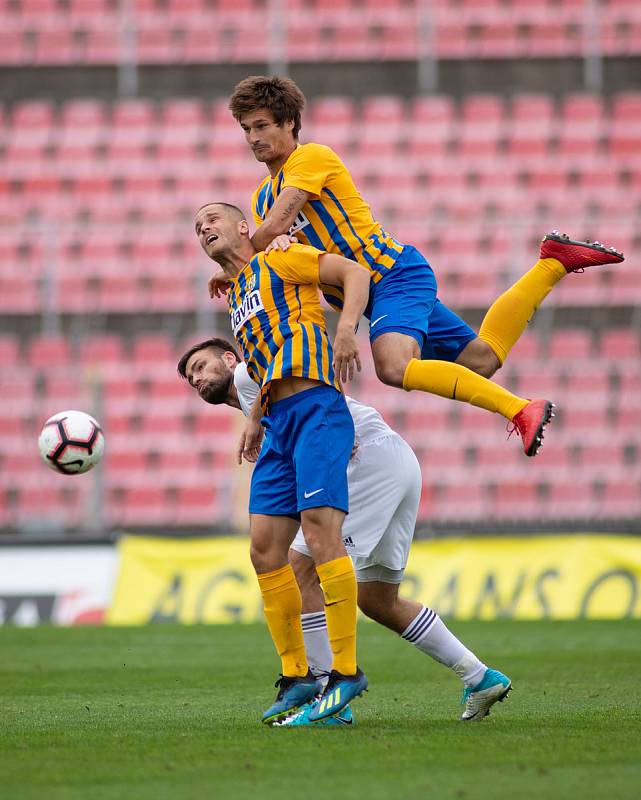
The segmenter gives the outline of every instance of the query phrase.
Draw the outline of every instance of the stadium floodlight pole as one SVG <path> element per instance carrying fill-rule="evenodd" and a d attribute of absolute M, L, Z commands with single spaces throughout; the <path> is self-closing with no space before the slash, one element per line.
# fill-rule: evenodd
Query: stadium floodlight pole
<path fill-rule="evenodd" d="M 429 94 L 438 92 L 439 78 L 438 62 L 436 54 L 434 31 L 430 10 L 430 0 L 418 0 L 416 6 L 417 56 L 417 85 L 420 94 Z"/>
<path fill-rule="evenodd" d="M 288 18 L 284 8 L 284 0 L 268 0 L 268 57 L 270 74 L 288 76 L 287 25 Z"/>
<path fill-rule="evenodd" d="M 119 48 L 118 71 L 118 95 L 122 97 L 132 97 L 137 95 L 139 86 L 138 68 L 136 42 L 136 25 L 135 4 L 134 0 L 124 0 L 120 4 Z"/>
<path fill-rule="evenodd" d="M 42 334 L 47 335 L 59 335 L 61 328 L 61 318 L 58 301 L 57 282 L 56 277 L 58 272 L 59 254 L 59 240 L 56 225 L 47 224 L 44 231 L 48 244 L 46 252 L 46 258 L 43 257 L 43 268 L 42 272 L 43 278 L 40 297 L 42 310 L 41 318 Z"/>
<path fill-rule="evenodd" d="M 584 57 L 583 61 L 584 81 L 586 90 L 597 92 L 602 92 L 604 83 L 603 56 L 599 38 L 600 25 L 602 12 L 598 0 L 588 0 L 584 21 Z"/>
<path fill-rule="evenodd" d="M 92 471 L 91 482 L 91 488 L 85 506 L 85 515 L 83 521 L 83 525 L 86 535 L 102 538 L 106 537 L 107 533 L 105 513 L 106 497 L 107 496 L 104 470 L 96 469 Z M 104 379 L 99 369 L 93 368 L 83 377 L 90 390 L 92 411 L 95 419 L 104 420 Z"/>

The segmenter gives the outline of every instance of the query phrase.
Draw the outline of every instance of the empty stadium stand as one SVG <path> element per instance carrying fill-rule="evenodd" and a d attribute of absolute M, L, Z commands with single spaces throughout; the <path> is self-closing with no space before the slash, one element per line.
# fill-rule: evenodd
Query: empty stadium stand
<path fill-rule="evenodd" d="M 641 4 L 632 0 L 435 0 L 283 0 L 134 0 L 0 0 L 0 70 L 43 75 L 49 68 L 87 76 L 66 93 L 0 103 L 0 526 L 3 532 L 231 528 L 238 520 L 232 452 L 242 418 L 229 408 L 205 406 L 175 372 L 183 348 L 214 330 L 227 332 L 224 304 L 209 301 L 205 286 L 212 269 L 193 236 L 193 210 L 217 197 L 245 208 L 264 170 L 251 156 L 219 86 L 188 96 L 160 86 L 154 97 L 100 99 L 91 82 L 100 69 L 135 62 L 144 69 L 246 66 L 248 73 L 263 67 L 281 43 L 280 57 L 293 65 L 398 64 L 425 58 L 444 64 L 497 63 L 500 70 L 527 59 L 573 64 L 590 52 L 618 62 L 641 55 Z M 390 389 L 378 382 L 363 337 L 364 371 L 347 391 L 376 407 L 416 450 L 423 472 L 420 526 L 468 531 L 488 529 L 631 527 L 641 519 L 641 289 L 637 252 L 641 243 L 641 92 L 624 83 L 609 93 L 545 86 L 469 91 L 463 83 L 460 92 L 409 96 L 372 83 L 363 95 L 310 93 L 300 138 L 330 144 L 345 160 L 375 214 L 398 239 L 419 246 L 435 268 L 441 299 L 477 325 L 488 305 L 536 260 L 540 236 L 552 227 L 614 244 L 628 255 L 624 265 L 570 276 L 557 286 L 495 379 L 524 396 L 550 396 L 559 413 L 536 460 L 526 459 L 500 417 L 438 398 Z M 47 470 L 39 459 L 35 440 L 45 418 L 66 407 L 93 411 L 104 426 L 107 445 L 101 468 L 76 481 Z"/>
<path fill-rule="evenodd" d="M 137 0 L 130 4 L 111 3 L 106 0 L 8 0 L 0 5 L 0 63 L 11 65 L 108 65 L 133 56 L 141 64 L 267 62 L 271 37 L 276 27 L 283 31 L 283 54 L 290 62 L 413 60 L 425 49 L 425 33 L 438 59 L 476 59 L 553 58 L 578 56 L 597 45 L 605 55 L 629 56 L 641 53 L 641 14 L 638 4 L 624 0 L 595 3 L 584 0 L 564 0 L 558 3 L 485 0 L 427 3 L 416 0 L 333 0 L 324 3 L 313 0 L 287 0 L 284 4 L 260 0 Z"/>

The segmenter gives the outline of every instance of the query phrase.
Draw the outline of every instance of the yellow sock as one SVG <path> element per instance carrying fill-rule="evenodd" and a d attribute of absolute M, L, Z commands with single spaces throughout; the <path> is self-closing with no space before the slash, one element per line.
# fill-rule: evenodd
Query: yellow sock
<path fill-rule="evenodd" d="M 444 397 L 469 403 L 492 412 L 498 412 L 510 421 L 529 401 L 513 394 L 503 387 L 461 365 L 446 361 L 413 359 L 408 363 L 403 380 L 403 388 L 408 391 L 419 390 L 432 393 Z"/>
<path fill-rule="evenodd" d="M 479 332 L 479 338 L 486 342 L 495 353 L 502 365 L 511 349 L 518 340 L 540 305 L 550 291 L 567 273 L 561 262 L 553 258 L 539 260 L 532 268 L 498 298 L 487 311 Z"/>
<path fill-rule="evenodd" d="M 325 601 L 325 611 L 328 633 L 333 656 L 332 668 L 345 675 L 354 675 L 357 669 L 356 656 L 357 585 L 354 569 L 351 560 L 348 555 L 316 566 Z"/>
<path fill-rule="evenodd" d="M 273 641 L 282 662 L 282 674 L 289 677 L 306 676 L 308 671 L 301 620 L 302 603 L 300 591 L 290 564 L 277 570 L 257 575 L 264 603 L 264 612 Z"/>

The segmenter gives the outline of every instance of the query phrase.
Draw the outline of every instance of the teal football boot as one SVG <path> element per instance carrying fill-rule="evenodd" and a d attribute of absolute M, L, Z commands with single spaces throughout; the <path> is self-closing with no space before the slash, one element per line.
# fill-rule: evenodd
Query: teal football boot
<path fill-rule="evenodd" d="M 279 689 L 275 702 L 263 713 L 262 722 L 268 725 L 272 725 L 279 720 L 297 710 L 314 699 L 322 690 L 322 684 L 309 670 L 307 675 L 303 677 L 289 677 L 281 675 L 274 685 Z"/>
<path fill-rule="evenodd" d="M 299 711 L 286 717 L 276 724 L 280 727 L 301 726 L 316 726 L 325 725 L 342 726 L 355 724 L 355 719 L 351 708 L 348 704 L 336 714 L 332 716 L 321 719 L 315 722 L 311 722 L 309 718 L 314 703 L 307 705 Z"/>
<path fill-rule="evenodd" d="M 315 722 L 333 716 L 350 703 L 356 697 L 361 695 L 368 688 L 368 679 L 358 667 L 356 674 L 352 676 L 347 676 L 332 670 L 327 684 L 319 700 L 314 703 L 309 713 L 309 722 Z"/>
<path fill-rule="evenodd" d="M 490 708 L 497 702 L 502 702 L 507 696 L 512 687 L 511 680 L 499 671 L 487 668 L 481 681 L 473 687 L 466 687 L 463 693 L 461 704 L 465 705 L 465 709 L 460 719 L 466 721 L 480 721 L 490 713 Z"/>

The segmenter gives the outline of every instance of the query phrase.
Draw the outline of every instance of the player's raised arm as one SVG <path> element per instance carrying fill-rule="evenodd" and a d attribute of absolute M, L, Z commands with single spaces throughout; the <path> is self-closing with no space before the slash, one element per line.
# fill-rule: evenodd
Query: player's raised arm
<path fill-rule="evenodd" d="M 325 253 L 319 257 L 319 276 L 322 283 L 342 286 L 344 293 L 344 301 L 338 324 L 333 346 L 333 367 L 342 382 L 353 379 L 354 365 L 361 372 L 361 362 L 355 333 L 359 321 L 367 305 L 369 295 L 370 275 L 368 270 L 357 263 L 337 255 Z"/>
<path fill-rule="evenodd" d="M 274 204 L 266 216 L 264 222 L 260 225 L 251 238 L 251 242 L 258 252 L 265 250 L 270 243 L 278 236 L 287 233 L 310 196 L 308 192 L 294 187 L 286 187 L 281 191 Z"/>

